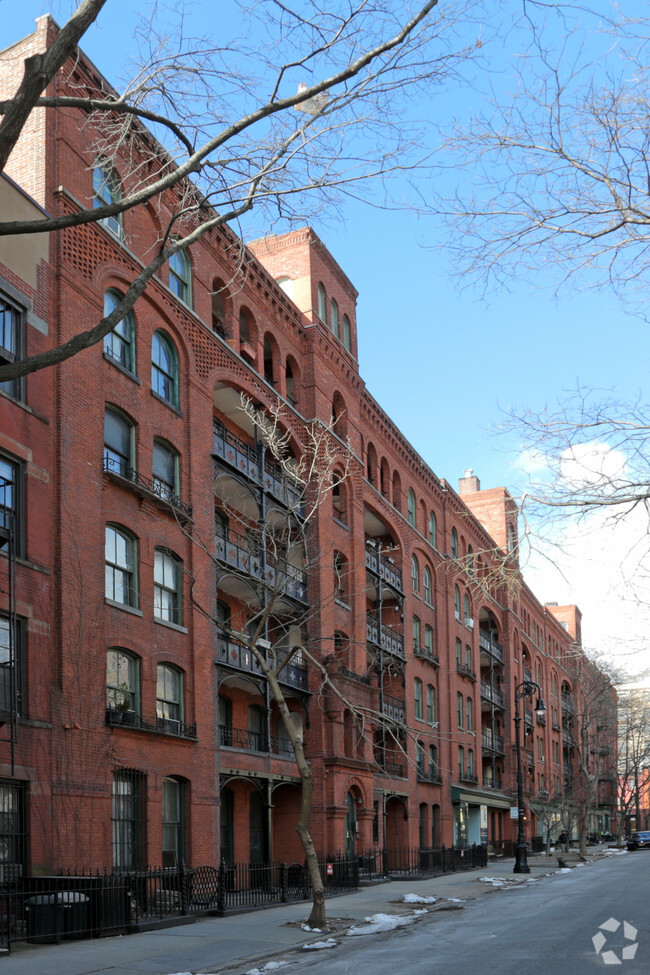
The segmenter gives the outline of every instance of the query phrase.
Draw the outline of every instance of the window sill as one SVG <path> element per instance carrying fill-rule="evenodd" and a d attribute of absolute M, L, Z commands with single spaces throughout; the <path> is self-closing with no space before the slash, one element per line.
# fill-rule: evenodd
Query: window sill
<path fill-rule="evenodd" d="M 152 389 L 150 391 L 153 398 L 159 402 L 163 404 L 179 417 L 183 418 L 184 414 L 176 405 L 167 400 L 159 394 Z"/>
<path fill-rule="evenodd" d="M 0 389 L 0 397 L 7 400 L 19 408 L 43 422 L 49 424 L 49 419 L 39 411 L 27 405 L 23 398 L 18 398 L 13 396 L 5 391 Z"/>
<path fill-rule="evenodd" d="M 120 603 L 105 596 L 105 604 L 142 618 L 144 615 L 143 611 L 125 604 Z"/>
<path fill-rule="evenodd" d="M 334 523 L 345 529 L 347 531 L 349 531 L 349 527 L 347 523 L 341 520 L 335 516 L 333 516 L 333 519 Z"/>
<path fill-rule="evenodd" d="M 158 617 L 154 616 L 152 621 L 157 624 L 171 629 L 181 633 L 188 634 L 189 631 L 188 628 L 182 625 L 167 621 Z"/>
<path fill-rule="evenodd" d="M 347 610 L 350 610 L 350 605 L 346 602 L 339 598 L 335 597 L 334 600 L 335 604 L 344 608 Z"/>
<path fill-rule="evenodd" d="M 103 356 L 104 360 L 121 373 L 133 381 L 138 385 L 142 386 L 142 380 L 134 373 L 125 367 L 117 360 L 112 357 L 105 352 L 103 352 Z"/>

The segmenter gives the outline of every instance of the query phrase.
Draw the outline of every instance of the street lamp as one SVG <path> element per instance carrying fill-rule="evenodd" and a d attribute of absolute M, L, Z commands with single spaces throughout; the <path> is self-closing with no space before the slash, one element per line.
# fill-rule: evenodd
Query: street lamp
<path fill-rule="evenodd" d="M 514 718 L 515 728 L 517 767 L 518 832 L 515 850 L 515 863 L 513 873 L 531 873 L 527 861 L 527 846 L 524 828 L 524 820 L 523 775 L 522 766 L 520 732 L 521 716 L 519 708 L 519 699 L 531 698 L 536 691 L 538 695 L 535 711 L 538 716 L 545 715 L 546 707 L 541 696 L 541 689 L 538 684 L 527 679 L 515 687 L 515 714 Z"/>

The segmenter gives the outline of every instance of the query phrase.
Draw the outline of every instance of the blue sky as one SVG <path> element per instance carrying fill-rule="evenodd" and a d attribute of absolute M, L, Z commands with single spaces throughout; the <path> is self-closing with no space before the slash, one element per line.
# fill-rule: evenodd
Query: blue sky
<path fill-rule="evenodd" d="M 472 467 L 485 488 L 503 484 L 517 490 L 516 439 L 496 434 L 508 406 L 539 409 L 579 384 L 615 391 L 622 399 L 632 398 L 647 382 L 647 324 L 627 313 L 613 294 L 567 294 L 559 300 L 554 295 L 555 282 L 551 273 L 532 282 L 513 281 L 511 291 L 483 300 L 477 286 L 456 280 L 442 241 L 442 227 L 437 219 L 406 211 L 390 212 L 351 199 L 343 208 L 340 218 L 330 217 L 325 224 L 314 219 L 313 226 L 359 291 L 358 330 L 360 372 L 371 392 L 437 474 L 455 485 L 466 467 Z M 131 1 L 112 0 L 81 45 L 107 78 L 117 84 L 130 51 L 134 20 Z M 75 4 L 61 0 L 0 0 L 1 47 L 32 31 L 35 17 L 48 10 L 61 24 Z M 438 91 L 418 106 L 420 111 L 452 114 L 480 101 L 480 82 L 470 90 L 454 89 L 443 101 Z M 209 28 L 218 12 L 220 19 L 232 8 L 225 1 L 195 0 L 190 9 Z M 499 81 L 508 81 L 507 39 L 497 53 Z M 502 11 L 517 0 L 495 0 Z M 542 599 L 554 598 L 553 591 L 539 592 Z"/>

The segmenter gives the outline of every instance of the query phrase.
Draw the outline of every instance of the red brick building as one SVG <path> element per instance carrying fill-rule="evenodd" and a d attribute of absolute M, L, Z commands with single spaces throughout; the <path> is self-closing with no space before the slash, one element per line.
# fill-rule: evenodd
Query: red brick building
<path fill-rule="evenodd" d="M 230 231 L 213 231 L 159 272 L 127 318 L 99 345 L 0 391 L 1 603 L 4 709 L 0 753 L 4 832 L 0 858 L 38 873 L 64 867 L 275 860 L 303 859 L 295 830 L 301 784 L 282 718 L 244 636 L 268 606 L 268 578 L 276 583 L 260 646 L 271 655 L 302 646 L 279 675 L 295 727 L 302 728 L 314 782 L 312 836 L 320 853 L 511 842 L 515 781 L 513 714 L 515 689 L 528 678 L 538 684 L 548 708 L 546 719 L 535 719 L 529 698 L 522 700 L 526 795 L 560 794 L 578 774 L 569 722 L 579 720 L 575 659 L 582 660 L 578 609 L 540 605 L 520 577 L 517 562 L 517 508 L 506 489 L 484 490 L 470 471 L 456 490 L 433 472 L 365 389 L 357 361 L 356 290 L 313 230 L 307 228 L 253 242 L 243 254 Z M 0 294 L 5 360 L 61 342 L 114 306 L 161 237 L 171 197 L 104 222 L 62 231 L 25 250 L 0 242 Z M 0 192 L 22 212 L 69 213 L 130 178 L 118 159 L 109 169 L 90 149 L 77 113 L 38 110 L 12 156 Z M 294 483 L 264 443 L 264 419 L 276 415 L 296 464 L 307 453 L 312 429 L 326 430 L 333 477 L 300 549 L 300 504 Z M 17 81 L 16 61 L 45 46 L 56 25 L 42 17 L 34 35 L 2 53 L 0 92 L 5 98 Z M 97 71 L 82 55 L 67 79 L 74 85 L 98 86 Z M 299 527 L 291 544 L 278 554 L 276 528 L 284 519 Z M 341 694 L 328 690 L 307 652 L 323 664 Z M 603 822 L 614 812 L 601 790 Z M 597 775 L 610 782 L 615 760 Z M 257 412 L 241 410 L 243 393 Z"/>

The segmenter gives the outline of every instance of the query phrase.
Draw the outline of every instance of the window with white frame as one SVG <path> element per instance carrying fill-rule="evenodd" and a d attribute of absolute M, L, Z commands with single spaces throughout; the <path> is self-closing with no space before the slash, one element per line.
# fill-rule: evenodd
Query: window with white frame
<path fill-rule="evenodd" d="M 179 733 L 181 723 L 183 719 L 183 676 L 181 671 L 172 665 L 164 663 L 157 666 L 156 700 L 156 714 L 159 730 Z"/>
<path fill-rule="evenodd" d="M 93 170 L 93 208 L 97 209 L 119 203 L 121 199 L 121 189 L 119 180 L 115 171 L 108 163 L 99 163 Z M 121 240 L 123 235 L 122 213 L 116 214 L 102 218 L 100 223 L 116 237 Z"/>
<path fill-rule="evenodd" d="M 122 648 L 110 648 L 107 652 L 106 681 L 106 702 L 109 709 L 118 712 L 140 712 L 140 660 L 136 655 Z"/>
<path fill-rule="evenodd" d="M 165 549 L 159 548 L 155 550 L 154 563 L 154 617 L 165 622 L 182 625 L 182 569 L 180 561 L 173 553 Z"/>
<path fill-rule="evenodd" d="M 191 306 L 192 300 L 192 287 L 191 266 L 189 258 L 184 249 L 180 249 L 173 254 L 169 259 L 169 286 L 171 291 L 187 306 Z"/>
<path fill-rule="evenodd" d="M 168 403 L 175 407 L 179 406 L 179 388 L 178 365 L 176 350 L 170 338 L 158 329 L 153 335 L 152 342 L 152 389 L 155 394 Z"/>
<path fill-rule="evenodd" d="M 114 362 L 118 363 L 122 368 L 132 374 L 136 373 L 135 338 L 135 326 L 132 313 L 128 312 L 113 328 L 104 338 L 103 349 L 105 355 Z M 110 289 L 106 294 L 104 300 L 104 317 L 106 317 L 116 309 L 122 299 L 122 294 Z"/>
<path fill-rule="evenodd" d="M 425 565 L 423 572 L 423 597 L 426 604 L 430 606 L 433 606 L 432 582 L 432 578 L 431 571 L 428 565 Z"/>
<path fill-rule="evenodd" d="M 136 542 L 132 535 L 119 526 L 108 524 L 105 530 L 105 594 L 106 598 L 117 603 L 136 608 L 138 604 L 137 571 L 137 555 Z"/>

